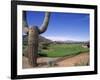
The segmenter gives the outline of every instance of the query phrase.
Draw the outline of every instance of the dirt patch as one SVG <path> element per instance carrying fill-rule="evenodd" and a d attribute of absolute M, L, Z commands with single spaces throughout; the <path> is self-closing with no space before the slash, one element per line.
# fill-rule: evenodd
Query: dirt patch
<path fill-rule="evenodd" d="M 80 54 L 75 56 L 69 57 L 64 57 L 64 59 L 56 58 L 40 57 L 37 59 L 38 66 L 36 67 L 43 67 L 41 68 L 45 67 L 49 67 L 52 66 L 51 62 L 54 64 L 53 67 L 55 66 L 56 67 L 67 67 L 71 66 L 69 67 L 74 66 L 78 66 L 82 65 L 83 67 L 83 65 L 88 63 L 89 65 L 89 60 L 90 58 L 89 53 L 82 53 Z M 23 64 L 23 68 L 33 68 L 31 67 L 33 66 L 29 65 L 28 60 L 28 58 L 24 56 L 23 57 L 22 64 L 23 62 L 22 66 Z"/>
<path fill-rule="evenodd" d="M 56 63 L 59 67 L 60 66 L 66 67 L 67 65 L 67 67 L 71 66 L 69 67 L 74 66 L 83 66 L 88 64 L 89 66 L 89 53 L 82 53 L 80 54 L 70 58 L 65 59 Z"/>
<path fill-rule="evenodd" d="M 43 67 L 41 68 L 45 67 L 48 67 L 48 62 L 57 60 L 59 58 L 55 58 L 43 57 L 38 57 L 37 62 L 38 66 L 36 67 Z M 22 64 L 23 68 L 31 68 L 33 67 L 29 64 L 28 59 L 27 57 L 23 56 Z"/>
<path fill-rule="evenodd" d="M 32 67 L 28 62 L 28 58 L 24 56 L 23 55 L 22 61 L 22 65 L 23 69 L 26 68 L 32 68 Z"/>

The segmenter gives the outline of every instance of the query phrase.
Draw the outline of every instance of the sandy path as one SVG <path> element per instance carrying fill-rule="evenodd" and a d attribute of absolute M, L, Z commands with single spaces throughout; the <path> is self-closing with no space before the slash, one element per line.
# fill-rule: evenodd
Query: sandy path
<path fill-rule="evenodd" d="M 65 66 L 63 67 L 69 66 L 73 66 L 81 64 L 82 66 L 82 63 L 85 64 L 88 62 L 89 62 L 89 53 L 82 53 L 80 54 L 75 56 L 67 59 L 65 59 L 56 63 L 58 64 L 56 65 L 61 66 Z"/>
<path fill-rule="evenodd" d="M 61 65 L 62 67 L 75 66 L 77 64 L 84 63 L 85 65 L 88 61 L 89 63 L 89 53 L 81 53 L 81 54 L 68 58 L 64 58 L 64 59 L 57 62 L 56 61 L 56 65 L 60 67 Z M 59 58 L 52 58 L 44 57 L 40 57 L 39 59 L 38 57 L 37 63 L 39 64 L 38 67 L 48 67 L 47 64 L 48 61 L 53 60 L 51 61 L 55 61 Z M 28 60 L 28 58 L 23 56 L 23 58 L 22 62 L 23 68 L 33 68 L 31 67 L 33 66 L 29 65 Z"/>

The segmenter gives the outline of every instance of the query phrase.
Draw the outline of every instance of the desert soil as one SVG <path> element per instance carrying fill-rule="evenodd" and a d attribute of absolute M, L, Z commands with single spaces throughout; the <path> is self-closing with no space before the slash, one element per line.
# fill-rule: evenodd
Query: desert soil
<path fill-rule="evenodd" d="M 82 63 L 87 64 L 85 63 L 89 62 L 89 53 L 81 53 L 81 54 L 71 57 L 63 57 L 65 58 L 58 61 L 55 60 L 58 60 L 60 58 L 52 58 L 44 57 L 40 57 L 37 59 L 38 67 L 48 67 L 47 63 L 50 61 L 54 61 L 57 63 L 55 64 L 59 67 L 63 66 L 61 67 L 69 67 L 77 65 Z M 28 58 L 23 56 L 23 57 L 22 60 L 23 58 L 22 62 L 23 64 L 22 63 L 23 67 L 24 68 L 33 68 L 31 67 L 33 66 L 29 65 L 28 60 Z"/>
<path fill-rule="evenodd" d="M 88 63 L 89 63 L 89 53 L 84 53 L 77 55 L 73 57 L 65 59 L 56 63 L 58 64 L 56 65 L 65 67 L 67 66 L 68 67 L 71 66 L 69 67 L 73 66 L 77 65 L 75 66 L 80 65 L 80 66 Z"/>

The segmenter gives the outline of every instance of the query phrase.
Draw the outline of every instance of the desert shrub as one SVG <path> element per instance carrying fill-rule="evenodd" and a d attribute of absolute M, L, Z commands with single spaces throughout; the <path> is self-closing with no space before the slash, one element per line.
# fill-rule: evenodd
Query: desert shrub
<path fill-rule="evenodd" d="M 39 49 L 38 52 L 38 56 L 41 57 L 47 57 L 47 54 L 46 53 L 41 50 L 43 49 Z"/>
<path fill-rule="evenodd" d="M 42 44 L 41 48 L 44 49 L 48 49 L 48 48 L 50 44 L 51 43 L 42 43 L 41 46 Z"/>
<path fill-rule="evenodd" d="M 23 50 L 23 56 L 28 57 L 28 47 L 25 47 Z"/>

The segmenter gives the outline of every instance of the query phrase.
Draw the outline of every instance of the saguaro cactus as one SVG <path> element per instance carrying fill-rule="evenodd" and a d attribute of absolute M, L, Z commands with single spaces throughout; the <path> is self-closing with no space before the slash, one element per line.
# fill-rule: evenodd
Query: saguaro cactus
<path fill-rule="evenodd" d="M 46 29 L 47 29 L 50 17 L 50 13 L 48 12 L 45 13 L 45 15 L 43 23 L 39 29 L 37 26 L 32 26 L 31 28 L 27 28 L 26 14 L 26 12 L 25 12 L 23 17 L 24 21 L 23 19 L 24 22 L 23 23 L 24 29 L 23 27 L 24 31 L 24 32 L 28 32 L 28 54 L 29 62 L 33 67 L 37 66 L 37 62 L 38 50 L 38 40 L 39 34 L 40 34 L 46 31 Z"/>

